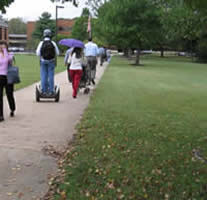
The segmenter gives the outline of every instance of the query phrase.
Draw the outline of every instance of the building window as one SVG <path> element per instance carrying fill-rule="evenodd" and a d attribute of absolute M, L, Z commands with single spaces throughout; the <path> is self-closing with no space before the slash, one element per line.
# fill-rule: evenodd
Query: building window
<path fill-rule="evenodd" d="M 4 39 L 7 40 L 8 39 L 7 36 L 7 28 L 5 28 L 4 33 Z"/>
<path fill-rule="evenodd" d="M 0 40 L 2 40 L 2 28 L 0 28 Z"/>

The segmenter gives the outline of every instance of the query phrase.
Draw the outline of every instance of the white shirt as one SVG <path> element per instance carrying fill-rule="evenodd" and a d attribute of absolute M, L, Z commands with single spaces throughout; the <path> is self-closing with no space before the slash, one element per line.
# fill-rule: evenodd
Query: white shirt
<path fill-rule="evenodd" d="M 98 47 L 96 44 L 90 41 L 91 42 L 89 42 L 86 44 L 85 45 L 84 53 L 86 57 L 89 56 L 97 56 L 99 52 Z"/>
<path fill-rule="evenodd" d="M 82 58 L 76 58 L 76 53 L 73 53 L 72 56 L 71 55 L 69 59 L 72 59 L 70 61 L 71 65 L 70 66 L 70 70 L 82 70 Z"/>

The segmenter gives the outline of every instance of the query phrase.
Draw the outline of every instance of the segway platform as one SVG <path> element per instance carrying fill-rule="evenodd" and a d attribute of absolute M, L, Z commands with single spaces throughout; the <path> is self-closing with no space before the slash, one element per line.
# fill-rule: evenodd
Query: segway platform
<path fill-rule="evenodd" d="M 54 102 L 59 102 L 60 96 L 60 89 L 56 84 L 55 89 L 55 90 L 54 94 L 52 94 L 42 93 L 40 84 L 36 85 L 36 102 L 40 102 L 40 99 L 53 99 L 56 101 Z"/>

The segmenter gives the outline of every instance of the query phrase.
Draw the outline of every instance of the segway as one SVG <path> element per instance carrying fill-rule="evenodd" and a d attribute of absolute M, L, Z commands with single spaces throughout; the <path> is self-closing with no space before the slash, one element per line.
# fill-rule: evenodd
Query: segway
<path fill-rule="evenodd" d="M 57 85 L 54 87 L 55 91 L 53 94 L 42 93 L 41 86 L 42 85 L 38 84 L 36 86 L 36 92 L 35 90 L 36 96 L 36 102 L 40 102 L 40 99 L 53 99 L 56 101 L 54 102 L 59 102 L 60 96 L 60 89 Z"/>

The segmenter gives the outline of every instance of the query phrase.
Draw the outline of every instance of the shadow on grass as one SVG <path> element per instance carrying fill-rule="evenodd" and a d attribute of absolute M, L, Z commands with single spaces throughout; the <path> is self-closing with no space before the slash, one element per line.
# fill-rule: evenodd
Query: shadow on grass
<path fill-rule="evenodd" d="M 145 64 L 140 64 L 132 63 L 128 65 L 135 67 L 139 67 L 148 66 Z"/>

